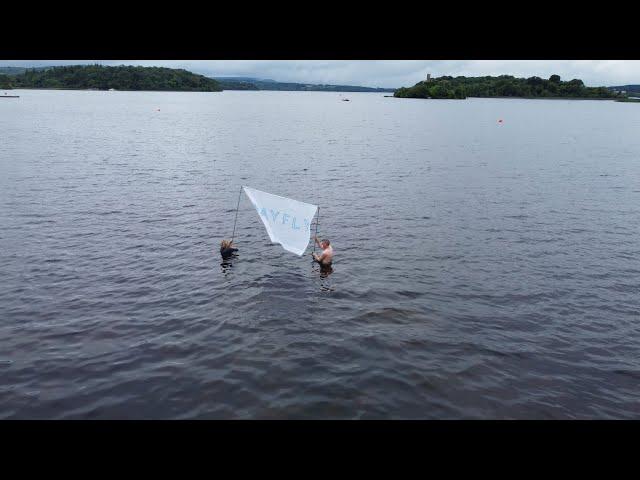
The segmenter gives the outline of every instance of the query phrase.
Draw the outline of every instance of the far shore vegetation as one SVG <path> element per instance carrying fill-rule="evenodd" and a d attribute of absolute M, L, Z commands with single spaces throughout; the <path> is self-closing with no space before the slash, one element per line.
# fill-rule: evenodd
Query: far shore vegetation
<path fill-rule="evenodd" d="M 20 88 L 25 89 L 131 90 L 180 91 L 264 90 L 295 91 L 359 92 L 394 92 L 392 88 L 378 88 L 344 85 L 308 84 L 285 82 L 247 77 L 222 77 L 214 78 L 196 74 L 185 70 L 155 67 L 85 65 L 87 66 L 53 66 L 29 68 L 21 67 L 0 67 L 0 89 Z"/>
<path fill-rule="evenodd" d="M 465 99 L 469 97 L 492 98 L 500 97 L 523 98 L 553 98 L 576 99 L 624 99 L 628 96 L 616 90 L 605 87 L 586 87 L 582 80 L 574 79 L 567 81 L 562 81 L 559 75 L 553 75 L 546 79 L 534 76 L 529 78 L 518 78 L 507 75 L 500 76 L 468 77 L 460 76 L 456 77 L 446 76 L 428 79 L 408 88 L 400 88 L 395 91 L 394 96 L 400 98 L 447 99 Z"/>
<path fill-rule="evenodd" d="M 442 99 L 465 99 L 470 97 L 489 98 L 584 99 L 614 100 L 625 102 L 638 102 L 636 97 L 640 96 L 640 85 L 630 85 L 615 87 L 588 87 L 579 79 L 564 81 L 557 75 L 551 75 L 547 80 L 539 77 L 519 78 L 509 75 L 476 77 L 448 76 L 427 79 L 408 88 L 390 89 L 336 85 L 325 85 L 286 83 L 245 77 L 211 78 L 184 70 L 160 67 L 124 66 L 95 65 L 60 66 L 27 68 L 21 67 L 0 67 L 0 89 L 60 89 L 83 90 L 165 91 L 218 92 L 225 90 L 295 90 L 318 91 L 361 91 L 394 92 L 393 96 L 399 98 Z"/>
<path fill-rule="evenodd" d="M 0 75 L 0 88 L 5 89 L 17 88 L 28 89 L 57 89 L 132 90 L 222 92 L 221 84 L 216 80 L 181 69 L 174 69 L 159 67 L 121 66 L 85 65 L 83 66 L 63 66 L 44 69 L 27 69 L 22 73 L 15 75 Z"/>

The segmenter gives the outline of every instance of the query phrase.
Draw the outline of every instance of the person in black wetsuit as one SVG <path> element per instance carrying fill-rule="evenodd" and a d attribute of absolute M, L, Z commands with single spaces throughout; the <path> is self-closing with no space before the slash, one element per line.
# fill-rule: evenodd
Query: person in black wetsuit
<path fill-rule="evenodd" d="M 225 259 L 230 258 L 234 253 L 238 251 L 238 249 L 234 247 L 233 242 L 229 240 L 222 240 L 221 242 L 220 251 L 222 258 Z"/>

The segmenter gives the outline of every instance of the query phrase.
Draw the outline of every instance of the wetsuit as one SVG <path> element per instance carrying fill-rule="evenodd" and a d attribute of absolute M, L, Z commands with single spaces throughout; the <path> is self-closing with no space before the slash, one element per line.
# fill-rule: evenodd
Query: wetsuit
<path fill-rule="evenodd" d="M 221 255 L 223 258 L 224 259 L 231 257 L 233 253 L 237 252 L 239 250 L 236 248 L 221 248 L 220 251 Z"/>

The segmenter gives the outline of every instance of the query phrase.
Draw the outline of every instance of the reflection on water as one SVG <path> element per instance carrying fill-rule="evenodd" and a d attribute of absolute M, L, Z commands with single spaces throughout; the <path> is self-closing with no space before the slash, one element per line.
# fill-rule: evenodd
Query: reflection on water
<path fill-rule="evenodd" d="M 225 274 L 229 273 L 232 267 L 233 267 L 233 263 L 228 259 L 227 260 L 223 260 L 221 264 L 220 263 L 222 273 Z"/>

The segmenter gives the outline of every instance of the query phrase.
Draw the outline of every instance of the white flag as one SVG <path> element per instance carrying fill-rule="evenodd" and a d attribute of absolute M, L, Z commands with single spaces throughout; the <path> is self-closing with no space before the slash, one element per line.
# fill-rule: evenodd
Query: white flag
<path fill-rule="evenodd" d="M 314 205 L 260 191 L 247 187 L 243 187 L 246 194 L 256 209 L 267 231 L 272 242 L 281 244 L 284 249 L 301 256 L 307 248 L 310 237 L 310 226 L 318 207 Z"/>

